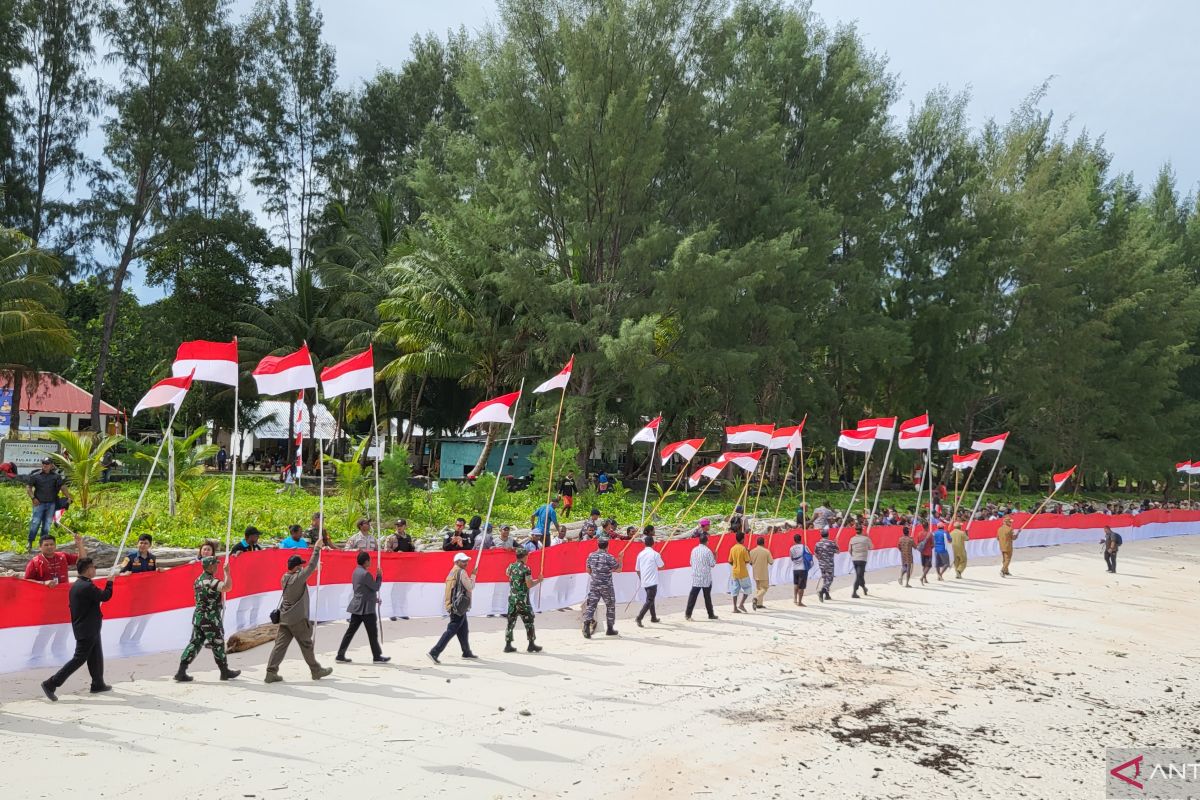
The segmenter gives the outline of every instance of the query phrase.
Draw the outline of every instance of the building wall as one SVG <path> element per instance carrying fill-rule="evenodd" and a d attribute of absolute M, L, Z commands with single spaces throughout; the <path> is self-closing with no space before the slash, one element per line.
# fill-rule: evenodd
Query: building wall
<path fill-rule="evenodd" d="M 442 441 L 440 447 L 440 460 L 439 479 L 462 479 L 474 466 L 483 448 L 483 441 Z M 507 462 L 502 471 L 500 461 L 504 443 L 498 442 L 490 452 L 487 467 L 488 472 L 516 477 L 526 477 L 531 474 L 532 466 L 529 457 L 534 449 L 534 443 L 514 442 L 509 446 Z"/>

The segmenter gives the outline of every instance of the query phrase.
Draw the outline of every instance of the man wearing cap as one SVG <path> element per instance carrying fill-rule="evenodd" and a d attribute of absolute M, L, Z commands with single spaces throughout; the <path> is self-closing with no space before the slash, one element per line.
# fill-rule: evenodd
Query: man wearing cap
<path fill-rule="evenodd" d="M 519 548 L 511 534 L 511 526 L 507 525 L 502 525 L 499 533 L 499 537 L 495 542 L 495 547 L 501 549 L 512 551 L 524 548 Z"/>
<path fill-rule="evenodd" d="M 528 552 L 535 552 L 543 547 L 542 533 L 538 530 L 532 530 L 530 536 L 521 546 Z"/>
<path fill-rule="evenodd" d="M 583 633 L 586 638 L 591 638 L 596 628 L 595 615 L 599 601 L 605 601 L 607 626 L 606 635 L 613 636 L 618 635 L 615 625 L 616 612 L 613 579 L 613 573 L 621 570 L 620 561 L 608 552 L 609 540 L 602 535 L 597 542 L 597 550 L 590 554 L 584 563 L 590 579 L 584 615 Z"/>
<path fill-rule="evenodd" d="M 715 555 L 708 546 L 708 533 L 701 533 L 698 538 L 698 543 L 690 553 L 690 563 L 692 582 L 692 587 L 690 591 L 685 612 L 685 619 L 690 621 L 698 597 L 702 592 L 709 620 L 718 618 L 713 609 L 711 593 L 712 589 L 712 571 L 716 566 Z"/>
<path fill-rule="evenodd" d="M 658 571 L 666 566 L 660 554 L 654 547 L 654 526 L 647 526 L 643 540 L 644 548 L 638 555 L 636 561 L 636 569 L 639 577 L 639 581 L 646 594 L 645 602 L 636 618 L 636 622 L 639 627 L 644 627 L 643 622 L 644 617 L 649 612 L 652 624 L 660 621 L 657 616 L 655 603 L 658 586 Z"/>
<path fill-rule="evenodd" d="M 78 560 L 86 556 L 86 551 L 82 537 L 75 533 L 75 553 L 56 552 L 56 538 L 50 534 L 44 534 L 39 543 L 39 553 L 27 563 L 24 575 L 24 579 L 41 583 L 51 587 L 68 583 L 69 577 L 68 571 L 70 566 L 76 564 Z"/>
<path fill-rule="evenodd" d="M 529 598 L 529 590 L 541 582 L 541 578 L 534 580 L 530 569 L 527 565 L 527 550 L 517 548 L 515 552 L 516 560 L 505 570 L 510 586 L 507 616 L 506 635 L 504 653 L 516 652 L 516 648 L 512 645 L 515 625 L 518 615 L 523 622 L 528 641 L 527 652 L 539 652 L 543 649 L 535 643 L 535 633 L 534 618 Z"/>
<path fill-rule="evenodd" d="M 258 544 L 261 533 L 255 526 L 251 525 L 245 529 L 244 538 L 231 548 L 230 554 L 235 556 L 245 552 L 261 551 L 262 547 Z"/>
<path fill-rule="evenodd" d="M 312 638 L 313 634 L 313 625 L 309 618 L 309 599 L 307 581 L 317 568 L 324 544 L 319 540 L 314 546 L 312 560 L 305 566 L 305 560 L 299 555 L 292 555 L 287 562 L 287 571 L 281 578 L 282 593 L 279 608 L 280 623 L 275 641 L 267 663 L 265 683 L 281 682 L 279 667 L 293 639 L 298 643 L 303 657 L 310 669 L 312 678 L 316 680 L 331 674 L 333 669 L 322 667 L 315 657 Z"/>
<path fill-rule="evenodd" d="M 384 545 L 384 549 L 390 552 L 415 552 L 415 547 L 410 534 L 407 531 L 407 521 L 402 518 L 395 520 L 394 527 L 394 532 L 385 539 Z"/>
<path fill-rule="evenodd" d="M 828 527 L 820 529 L 821 537 L 814 547 L 814 552 L 821 571 L 821 582 L 819 587 L 818 596 L 821 601 L 831 600 L 830 589 L 834 576 L 834 561 L 839 549 L 836 541 L 830 539 Z"/>
<path fill-rule="evenodd" d="M 470 556 L 464 552 L 458 552 L 454 554 L 453 566 L 445 581 L 444 608 L 449 614 L 449 623 L 436 644 L 426 655 L 436 664 L 440 664 L 439 657 L 451 639 L 457 637 L 465 660 L 478 658 L 471 650 L 469 642 L 468 614 L 471 603 L 471 598 L 475 584 L 474 576 L 467 571 L 466 566 L 470 561 Z"/>
<path fill-rule="evenodd" d="M 356 524 L 356 532 L 348 538 L 344 546 L 344 550 L 349 551 L 374 551 L 378 549 L 378 543 L 376 538 L 371 532 L 371 524 L 369 518 L 359 518 Z"/>
<path fill-rule="evenodd" d="M 125 561 L 120 569 L 121 573 L 128 572 L 132 574 L 157 571 L 156 558 L 150 549 L 153 540 L 151 535 L 143 533 L 138 537 L 137 550 L 126 555 Z"/>
<path fill-rule="evenodd" d="M 54 469 L 52 460 L 46 457 L 41 460 L 40 471 L 31 475 L 26 479 L 28 495 L 33 505 L 32 514 L 28 532 L 28 551 L 32 553 L 34 540 L 51 532 L 60 492 L 68 503 L 71 499 L 66 487 L 64 477 Z"/>
<path fill-rule="evenodd" d="M 224 582 L 215 578 L 215 569 L 220 560 L 215 556 L 206 556 L 201 559 L 202 571 L 193 584 L 195 609 L 193 614 L 191 639 L 182 654 L 178 670 L 174 678 L 177 682 L 191 682 L 193 678 L 187 674 L 187 669 L 204 646 L 209 647 L 220 672 L 220 680 L 230 680 L 240 675 L 240 670 L 232 670 L 228 667 L 223 628 L 223 594 L 232 588 L 231 574 L 227 572 Z"/>
<path fill-rule="evenodd" d="M 711 524 L 710 520 L 707 518 L 700 519 L 696 528 L 689 533 L 689 538 L 699 538 L 707 536 L 709 532 Z"/>

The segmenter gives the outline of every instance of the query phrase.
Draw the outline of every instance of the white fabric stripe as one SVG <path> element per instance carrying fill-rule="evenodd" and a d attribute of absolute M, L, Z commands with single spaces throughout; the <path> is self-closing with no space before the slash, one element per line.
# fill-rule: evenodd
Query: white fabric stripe
<path fill-rule="evenodd" d="M 102 637 L 106 658 L 120 658 L 183 649 L 190 637 L 192 608 L 104 621 Z M 74 640 L 69 623 L 0 629 L 0 673 L 63 665 L 74 651 Z M 444 582 L 385 583 L 381 591 L 381 616 L 443 617 Z M 530 591 L 535 611 L 552 610 L 585 602 L 589 578 L 584 573 L 547 578 L 541 586 Z M 230 600 L 225 613 L 226 635 L 267 623 L 269 612 L 276 607 L 281 592 L 273 591 Z M 1101 529 L 1041 528 L 1024 530 L 1013 546 L 1020 548 L 1075 544 L 1096 544 L 1098 558 Z M 1179 521 L 1115 527 L 1126 542 L 1153 538 L 1200 534 L 1200 522 Z M 311 615 L 320 622 L 349 619 L 345 609 L 352 595 L 351 584 L 323 585 L 318 604 L 312 603 Z M 474 595 L 471 616 L 504 613 L 507 609 L 508 583 L 480 583 Z M 658 598 L 686 596 L 691 588 L 691 568 L 683 567 L 660 570 Z M 617 603 L 644 598 L 634 570 L 613 575 Z M 899 567 L 900 553 L 895 547 L 870 552 L 867 571 Z M 999 550 L 995 537 L 967 542 L 968 558 L 996 556 Z M 791 559 L 780 556 L 771 567 L 771 585 L 784 585 L 792 583 Z M 731 566 L 719 563 L 713 572 L 713 590 L 718 594 L 727 594 Z M 854 572 L 848 552 L 835 558 L 835 577 Z M 695 546 L 690 540 L 677 540 L 669 546 L 689 549 Z M 816 561 L 810 574 L 810 589 L 821 573 Z M 811 531 L 807 542 L 811 548 L 814 540 Z"/>

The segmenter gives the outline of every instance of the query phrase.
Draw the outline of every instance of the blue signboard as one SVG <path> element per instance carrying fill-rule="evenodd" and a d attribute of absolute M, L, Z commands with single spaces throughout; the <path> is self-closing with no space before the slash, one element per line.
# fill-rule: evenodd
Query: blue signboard
<path fill-rule="evenodd" d="M 0 436 L 4 436 L 11 426 L 11 417 L 13 401 L 13 396 L 12 389 L 0 389 Z"/>

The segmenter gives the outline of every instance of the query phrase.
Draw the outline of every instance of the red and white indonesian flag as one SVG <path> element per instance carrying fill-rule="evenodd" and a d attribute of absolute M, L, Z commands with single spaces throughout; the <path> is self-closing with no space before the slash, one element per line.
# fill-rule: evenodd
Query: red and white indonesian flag
<path fill-rule="evenodd" d="M 514 392 L 479 403 L 471 409 L 468 420 L 464 426 L 465 429 L 488 423 L 495 423 L 512 424 L 513 420 L 510 411 L 520 396 L 520 392 Z"/>
<path fill-rule="evenodd" d="M 759 425 L 755 424 L 745 424 L 747 425 L 726 426 L 727 443 L 731 445 L 743 445 L 748 444 L 769 447 L 775 428 L 772 424 Z"/>
<path fill-rule="evenodd" d="M 1188 474 L 1200 474 L 1200 462 L 1191 462 L 1188 466 L 1185 471 Z"/>
<path fill-rule="evenodd" d="M 982 455 L 978 452 L 974 452 L 961 455 L 956 454 L 952 456 L 952 468 L 959 471 L 966 470 L 976 467 L 979 462 Z"/>
<path fill-rule="evenodd" d="M 569 382 L 573 367 L 573 361 L 574 359 L 573 354 L 566 365 L 558 374 L 542 383 L 537 387 L 533 389 L 533 393 L 543 393 L 555 390 L 565 389 Z"/>
<path fill-rule="evenodd" d="M 768 449 L 773 450 L 787 450 L 791 457 L 801 445 L 804 422 L 794 426 L 787 426 L 775 429 L 769 442 Z"/>
<path fill-rule="evenodd" d="M 318 384 L 308 347 L 305 343 L 298 351 L 282 356 L 267 356 L 258 364 L 253 373 L 259 393 L 263 395 L 278 395 L 309 388 L 316 389 Z"/>
<path fill-rule="evenodd" d="M 694 487 L 703 479 L 714 480 L 723 470 L 728 464 L 723 455 L 713 462 L 703 466 L 698 469 L 689 476 L 688 481 L 689 487 Z"/>
<path fill-rule="evenodd" d="M 321 377 L 322 391 L 326 399 L 333 398 L 352 391 L 373 389 L 374 381 L 373 347 L 369 346 L 366 351 L 322 370 Z"/>
<path fill-rule="evenodd" d="M 1065 471 L 1053 475 L 1054 492 L 1058 490 L 1072 477 L 1077 465 Z"/>
<path fill-rule="evenodd" d="M 955 433 L 938 439 L 938 451 L 957 451 L 961 444 L 961 434 Z"/>
<path fill-rule="evenodd" d="M 846 450 L 863 453 L 869 453 L 873 448 L 876 438 L 874 428 L 853 430 L 842 430 L 838 440 L 837 446 Z"/>
<path fill-rule="evenodd" d="M 722 455 L 721 460 L 739 467 L 748 473 L 752 473 L 756 470 L 760 459 L 764 452 L 763 450 L 757 450 L 746 452 L 727 452 Z"/>
<path fill-rule="evenodd" d="M 868 430 L 873 431 L 875 438 L 879 440 L 889 440 L 895 435 L 897 420 L 896 416 L 887 418 L 874 418 L 861 420 L 858 424 L 859 431 Z"/>
<path fill-rule="evenodd" d="M 1190 474 L 1191 462 L 1187 461 L 1182 462 L 1175 463 L 1175 468 L 1178 473 L 1183 473 Z"/>
<path fill-rule="evenodd" d="M 997 435 L 977 440 L 972 443 L 971 449 L 977 452 L 990 451 L 1002 452 L 1009 432 L 1005 432 Z"/>
<path fill-rule="evenodd" d="M 183 343 L 178 347 L 176 356 L 172 366 L 172 376 L 177 377 L 193 376 L 193 380 L 237 386 L 239 378 L 237 340 L 228 343 L 197 340 Z"/>
<path fill-rule="evenodd" d="M 690 461 L 696 454 L 705 441 L 704 437 L 679 441 L 666 445 L 662 450 L 660 455 L 662 465 L 665 465 L 673 456 L 677 455 L 681 457 L 686 461 Z"/>
<path fill-rule="evenodd" d="M 136 405 L 131 416 L 135 416 L 141 411 L 170 405 L 178 410 L 191 386 L 193 378 L 190 374 L 182 377 L 173 377 L 162 380 L 153 385 L 150 389 Z"/>
<path fill-rule="evenodd" d="M 898 447 L 903 450 L 927 450 L 931 448 L 933 432 L 932 426 L 926 426 L 906 429 L 902 427 L 900 431 Z"/>
<path fill-rule="evenodd" d="M 929 419 L 927 412 L 917 417 L 912 418 L 901 423 L 899 428 L 901 432 L 908 430 L 930 427 Z"/>
<path fill-rule="evenodd" d="M 631 441 L 631 444 L 642 442 L 653 443 L 657 441 L 657 433 L 662 417 L 660 416 L 653 419 L 636 434 Z"/>

